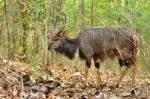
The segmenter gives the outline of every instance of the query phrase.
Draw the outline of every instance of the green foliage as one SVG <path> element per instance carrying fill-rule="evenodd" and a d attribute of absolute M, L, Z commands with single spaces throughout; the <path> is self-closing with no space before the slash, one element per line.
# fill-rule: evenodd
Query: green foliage
<path fill-rule="evenodd" d="M 47 38 L 46 36 L 48 32 L 53 31 L 52 26 L 52 24 L 56 25 L 56 28 L 54 32 L 56 32 L 63 26 L 64 22 L 64 16 L 60 13 L 66 13 L 67 15 L 67 28 L 69 32 L 69 36 L 73 37 L 79 34 L 82 29 L 83 16 L 81 12 L 82 7 L 81 6 L 81 0 L 32 0 L 30 1 L 26 0 L 25 4 L 28 14 L 26 15 L 27 19 L 27 24 L 29 25 L 29 29 L 25 32 L 27 32 L 27 44 L 28 60 L 32 63 L 36 63 L 38 64 L 44 62 L 47 44 Z M 149 59 L 150 52 L 150 48 L 148 44 L 150 40 L 150 1 L 148 0 L 93 0 L 94 1 L 93 6 L 93 16 L 91 16 L 91 13 L 92 9 L 91 8 L 92 0 L 88 0 L 84 0 L 85 5 L 84 3 L 85 16 L 84 14 L 85 22 L 85 27 L 91 27 L 91 17 L 93 18 L 93 27 L 116 26 L 124 26 L 129 28 L 136 32 L 137 32 L 140 37 L 140 48 L 141 46 L 140 63 L 141 66 L 145 71 L 147 67 L 148 68 L 150 63 Z M 21 51 L 24 49 L 21 45 L 23 41 L 22 42 L 23 31 L 22 26 L 22 22 L 24 22 L 21 17 L 21 13 L 17 0 L 9 1 L 8 0 L 5 8 L 4 1 L 0 0 L 0 27 L 2 27 L 2 34 L 3 34 L 0 39 L 3 39 L 3 43 L 0 47 L 4 47 L 3 48 L 0 52 L 1 53 L 6 53 L 6 46 L 9 44 L 11 50 L 16 45 L 15 49 L 16 53 Z M 8 31 L 11 37 L 10 38 L 10 42 L 8 42 L 7 32 L 6 25 L 6 21 L 8 24 Z M 15 39 L 15 43 L 13 42 L 13 38 L 12 33 L 15 32 L 16 34 Z M 58 19 L 56 24 L 55 24 L 57 17 L 58 15 Z M 8 18 L 6 18 L 6 12 L 7 14 Z M 6 7 L 6 11 L 5 10 Z"/>

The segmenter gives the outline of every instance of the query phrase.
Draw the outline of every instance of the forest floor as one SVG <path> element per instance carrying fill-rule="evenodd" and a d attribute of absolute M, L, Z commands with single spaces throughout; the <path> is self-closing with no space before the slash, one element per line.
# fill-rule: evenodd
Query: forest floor
<path fill-rule="evenodd" d="M 106 70 L 103 72 L 101 72 L 101 77 L 104 85 L 102 89 L 101 87 L 96 87 L 96 82 L 94 70 L 90 70 L 90 75 L 88 81 L 89 81 L 89 85 L 85 87 L 84 85 L 84 81 L 85 79 L 83 74 L 84 74 L 83 70 L 75 67 L 61 65 L 52 65 L 48 66 L 46 65 L 42 65 L 34 67 L 28 66 L 27 64 L 18 62 L 9 61 L 7 64 L 4 64 L 0 66 L 0 99 L 70 99 L 68 98 L 77 99 L 150 99 L 150 76 L 148 75 L 137 75 L 136 78 L 136 82 L 137 82 L 134 89 L 132 88 L 130 77 L 125 77 L 119 88 L 114 88 L 115 84 L 119 77 L 119 75 L 110 71 L 111 70 Z M 1 60 L 1 62 L 7 61 L 5 60 Z"/>

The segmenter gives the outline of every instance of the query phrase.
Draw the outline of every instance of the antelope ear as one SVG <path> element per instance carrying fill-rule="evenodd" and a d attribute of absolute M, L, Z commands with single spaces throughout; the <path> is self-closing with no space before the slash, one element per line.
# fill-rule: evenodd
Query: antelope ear
<path fill-rule="evenodd" d="M 49 32 L 47 34 L 48 39 L 51 39 L 52 38 L 52 34 L 53 33 Z"/>
<path fill-rule="evenodd" d="M 68 35 L 68 31 L 66 30 L 65 30 L 60 34 L 62 37 L 66 37 Z"/>

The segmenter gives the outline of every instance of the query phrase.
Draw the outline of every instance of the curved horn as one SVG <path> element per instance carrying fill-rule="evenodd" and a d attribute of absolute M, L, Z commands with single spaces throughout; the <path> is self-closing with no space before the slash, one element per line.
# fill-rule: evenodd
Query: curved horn
<path fill-rule="evenodd" d="M 66 28 L 67 20 L 67 14 L 66 13 L 62 13 L 64 16 L 64 24 L 61 29 L 57 32 L 56 36 L 60 35 L 65 29 Z"/>

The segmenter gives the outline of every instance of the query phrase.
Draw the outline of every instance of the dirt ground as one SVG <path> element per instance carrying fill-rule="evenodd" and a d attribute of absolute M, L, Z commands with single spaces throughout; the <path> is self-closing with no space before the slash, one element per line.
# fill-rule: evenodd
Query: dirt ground
<path fill-rule="evenodd" d="M 88 78 L 88 86 L 84 86 L 84 80 L 85 82 L 84 74 L 83 70 L 75 67 L 67 66 L 62 65 L 64 64 L 56 65 L 53 64 L 49 66 L 45 65 L 35 66 L 37 67 L 32 67 L 24 63 L 10 61 L 6 64 L 1 64 L 0 69 L 0 99 L 71 99 L 123 99 L 150 99 L 150 76 L 146 75 L 137 75 L 136 78 L 136 83 L 135 88 L 130 87 L 132 86 L 130 77 L 125 77 L 119 88 L 114 88 L 115 84 L 119 77 L 119 75 L 109 70 L 105 70 L 104 72 L 101 72 L 101 78 L 103 82 L 103 87 L 97 87 L 96 84 L 96 79 L 94 70 L 90 70 L 90 74 Z M 1 62 L 5 62 L 7 60 L 1 60 Z"/>

